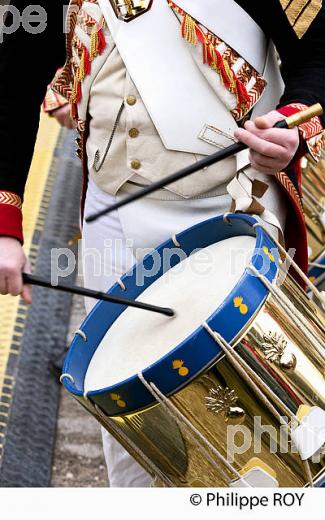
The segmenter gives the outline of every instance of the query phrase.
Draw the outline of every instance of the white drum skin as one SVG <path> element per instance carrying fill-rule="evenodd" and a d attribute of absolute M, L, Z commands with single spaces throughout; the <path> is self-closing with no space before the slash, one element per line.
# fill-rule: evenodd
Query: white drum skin
<path fill-rule="evenodd" d="M 86 373 L 84 390 L 88 392 L 108 387 L 121 382 L 150 366 L 172 350 L 195 331 L 224 301 L 241 277 L 249 264 L 256 244 L 256 239 L 249 236 L 237 236 L 216 243 L 193 254 L 171 269 L 142 293 L 138 300 L 172 308 L 176 311 L 176 316 L 172 318 L 131 308 L 125 310 L 108 331 L 93 356 Z"/>

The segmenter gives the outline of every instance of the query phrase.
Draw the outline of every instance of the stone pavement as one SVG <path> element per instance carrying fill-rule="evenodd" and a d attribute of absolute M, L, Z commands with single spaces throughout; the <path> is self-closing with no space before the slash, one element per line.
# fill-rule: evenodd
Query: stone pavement
<path fill-rule="evenodd" d="M 105 463 L 102 449 L 100 427 L 96 420 L 82 408 L 82 406 L 69 395 L 62 386 L 58 418 L 56 443 L 53 461 L 51 487 L 107 487 L 108 483 Z M 85 316 L 83 297 L 74 296 L 73 301 L 67 345 L 72 341 L 74 331 L 78 329 Z"/>

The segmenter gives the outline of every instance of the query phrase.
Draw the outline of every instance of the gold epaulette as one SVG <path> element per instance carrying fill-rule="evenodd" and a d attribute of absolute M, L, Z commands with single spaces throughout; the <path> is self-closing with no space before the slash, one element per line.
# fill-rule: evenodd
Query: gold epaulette
<path fill-rule="evenodd" d="M 281 5 L 285 12 L 290 23 L 293 28 L 299 39 L 301 39 L 307 31 L 314 20 L 317 16 L 322 7 L 322 0 L 280 0 Z"/>

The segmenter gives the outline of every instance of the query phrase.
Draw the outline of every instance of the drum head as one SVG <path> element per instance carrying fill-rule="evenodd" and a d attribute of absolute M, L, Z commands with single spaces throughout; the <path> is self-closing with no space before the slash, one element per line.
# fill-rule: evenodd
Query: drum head
<path fill-rule="evenodd" d="M 143 302 L 174 308 L 176 315 L 170 318 L 154 313 L 145 313 L 141 310 L 129 307 L 120 315 L 107 332 L 94 354 L 87 371 L 85 379 L 85 391 L 88 392 L 112 386 L 133 376 L 147 368 L 174 349 L 178 345 L 187 339 L 201 324 L 207 320 L 224 301 L 237 283 L 250 263 L 255 246 L 255 238 L 246 235 L 233 237 L 213 244 L 202 250 L 197 251 L 169 270 L 144 291 L 139 299 Z"/>
<path fill-rule="evenodd" d="M 98 303 L 81 327 L 82 337 L 76 336 L 66 360 L 64 371 L 69 377 L 64 378 L 64 385 L 74 394 L 91 396 L 112 415 L 129 412 L 152 404 L 153 398 L 138 378 L 138 373 L 142 373 L 168 396 L 185 385 L 216 360 L 222 354 L 203 326 L 206 322 L 229 342 L 234 342 L 252 319 L 267 297 L 267 291 L 262 282 L 249 271 L 250 263 L 271 281 L 275 278 L 277 271 L 277 254 L 276 247 L 272 240 L 260 227 L 254 228 L 255 219 L 245 215 L 232 215 L 226 220 L 219 216 L 195 226 L 179 234 L 174 241 L 170 240 L 159 247 L 122 278 L 126 292 L 117 283 L 108 293 L 172 308 L 176 311 L 175 317 L 171 318 L 137 309 L 102 302 Z"/>

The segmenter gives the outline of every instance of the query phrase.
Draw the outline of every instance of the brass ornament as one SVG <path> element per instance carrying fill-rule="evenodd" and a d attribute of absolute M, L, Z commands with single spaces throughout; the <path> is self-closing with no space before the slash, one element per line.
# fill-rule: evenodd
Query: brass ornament
<path fill-rule="evenodd" d="M 291 353 L 284 353 L 280 360 L 280 363 L 279 363 L 282 370 L 287 371 L 294 371 L 294 370 L 296 367 L 297 361 L 295 355 Z"/>
<path fill-rule="evenodd" d="M 117 17 L 121 20 L 128 22 L 141 15 L 148 11 L 151 5 L 152 0 L 109 0 L 112 6 Z"/>
<path fill-rule="evenodd" d="M 281 334 L 274 332 L 269 331 L 268 334 L 263 334 L 263 341 L 261 345 L 261 348 L 267 360 L 271 362 L 279 365 L 283 370 L 288 371 L 293 370 L 296 366 L 296 358 L 293 353 L 285 352 L 287 345 L 287 341 L 285 337 Z"/>
<path fill-rule="evenodd" d="M 225 422 L 231 421 L 232 423 L 241 424 L 245 418 L 245 411 L 240 407 L 236 405 L 238 398 L 234 390 L 227 387 L 225 388 L 219 386 L 215 388 L 211 388 L 209 392 L 209 396 L 205 398 L 208 411 L 214 412 L 216 415 L 223 414 L 225 418 Z"/>

